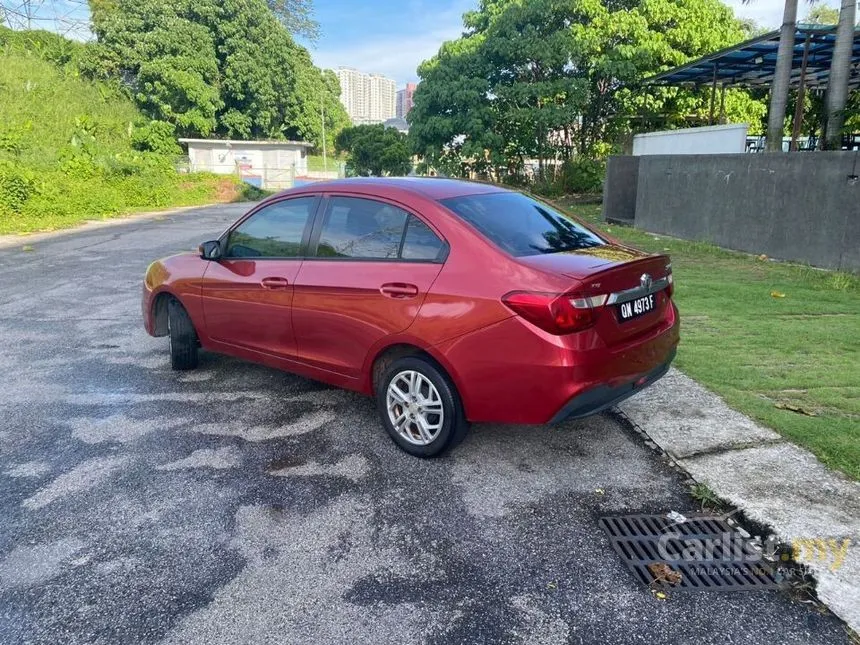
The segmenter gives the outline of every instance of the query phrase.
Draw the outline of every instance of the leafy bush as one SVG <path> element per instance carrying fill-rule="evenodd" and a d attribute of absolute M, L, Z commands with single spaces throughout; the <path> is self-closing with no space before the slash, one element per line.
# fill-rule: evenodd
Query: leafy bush
<path fill-rule="evenodd" d="M 134 128 L 131 138 L 132 147 L 137 150 L 153 152 L 166 155 L 176 155 L 180 153 L 180 149 L 177 143 L 174 124 L 158 120 L 140 123 Z"/>
<path fill-rule="evenodd" d="M 0 46 L 9 52 L 33 54 L 46 61 L 58 66 L 75 65 L 83 55 L 86 45 L 69 39 L 55 33 L 43 30 L 15 31 L 5 27 L 0 27 Z"/>
<path fill-rule="evenodd" d="M 166 173 L 156 167 L 129 175 L 109 174 L 99 167 L 92 176 L 84 178 L 71 175 L 60 168 L 37 176 L 33 173 L 24 173 L 28 190 L 13 204 L 5 193 L 7 164 L 0 164 L 0 233 L 47 230 L 70 226 L 85 220 L 101 219 L 132 211 L 237 199 L 258 199 L 265 193 L 248 187 L 236 177 L 199 173 L 180 175 L 174 172 Z M 20 181 L 14 188 L 19 189 Z"/>
<path fill-rule="evenodd" d="M 35 173 L 8 161 L 0 160 L 0 212 L 4 211 L 19 212 L 24 204 L 35 191 L 37 186 Z"/>
<path fill-rule="evenodd" d="M 22 124 L 18 123 L 7 123 L 0 127 L 0 151 L 9 153 L 16 156 L 20 154 L 26 146 L 26 137 L 32 129 L 32 122 L 28 121 Z"/>
<path fill-rule="evenodd" d="M 546 174 L 545 176 L 536 178 L 529 189 L 536 194 L 550 198 L 560 197 L 566 193 L 561 176 L 554 177 Z"/>
<path fill-rule="evenodd" d="M 67 148 L 60 152 L 60 160 L 59 169 L 66 175 L 78 179 L 87 179 L 95 175 L 98 169 L 90 156 L 72 148 Z"/>
<path fill-rule="evenodd" d="M 564 193 L 594 193 L 601 192 L 605 175 L 605 162 L 580 156 L 571 161 L 566 161 L 562 168 L 562 184 Z"/>
<path fill-rule="evenodd" d="M 516 188 L 527 188 L 529 185 L 528 179 L 524 175 L 516 173 L 509 173 L 501 176 L 501 183 Z"/>
<path fill-rule="evenodd" d="M 388 128 L 381 124 L 353 126 L 342 130 L 336 139 L 336 148 L 338 152 L 348 152 L 348 157 L 346 169 L 348 174 L 361 176 L 406 175 L 411 169 L 410 155 L 406 135 L 393 128 Z"/>

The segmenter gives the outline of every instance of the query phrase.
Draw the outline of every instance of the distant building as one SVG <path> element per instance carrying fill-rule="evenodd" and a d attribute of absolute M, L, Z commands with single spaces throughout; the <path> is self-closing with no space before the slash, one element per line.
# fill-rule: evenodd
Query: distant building
<path fill-rule="evenodd" d="M 413 96 L 417 86 L 415 83 L 407 83 L 405 88 L 400 90 L 397 93 L 396 108 L 396 116 L 405 119 L 407 115 L 413 106 Z"/>
<path fill-rule="evenodd" d="M 237 174 L 249 183 L 270 190 L 277 190 L 291 187 L 296 177 L 307 175 L 307 151 L 313 144 L 296 141 L 254 141 L 180 138 L 180 143 L 187 145 L 190 171 L 205 171 L 220 174 Z"/>
<path fill-rule="evenodd" d="M 381 123 L 395 116 L 396 86 L 394 80 L 379 74 L 367 74 L 352 68 L 341 67 L 334 71 L 339 80 L 341 88 L 341 100 L 353 124 Z"/>
<path fill-rule="evenodd" d="M 340 99 L 348 115 L 353 123 L 357 123 L 359 119 L 367 116 L 367 95 L 369 91 L 369 76 L 354 69 L 341 67 L 334 71 L 339 81 L 341 89 Z"/>
<path fill-rule="evenodd" d="M 407 122 L 404 118 L 400 117 L 396 117 L 385 120 L 383 124 L 385 128 L 393 128 L 405 134 L 408 133 L 409 127 Z"/>

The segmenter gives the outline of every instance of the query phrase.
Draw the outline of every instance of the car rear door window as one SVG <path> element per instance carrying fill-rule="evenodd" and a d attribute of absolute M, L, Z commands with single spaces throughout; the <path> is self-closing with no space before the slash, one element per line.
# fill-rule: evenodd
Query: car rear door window
<path fill-rule="evenodd" d="M 317 197 L 312 196 L 284 200 L 264 207 L 244 221 L 230 233 L 225 256 L 236 258 L 270 257 L 285 258 L 302 256 L 302 243 L 305 229 L 317 203 Z"/>
<path fill-rule="evenodd" d="M 406 211 L 386 203 L 368 199 L 345 197 L 333 197 L 329 199 L 324 217 L 317 250 L 317 257 L 338 258 L 386 259 L 398 259 L 405 226 L 409 215 Z"/>
<path fill-rule="evenodd" d="M 425 223 L 416 217 L 410 215 L 405 235 L 401 255 L 402 259 L 409 260 L 422 260 L 433 261 L 438 259 L 443 249 L 443 243 Z"/>
<path fill-rule="evenodd" d="M 514 256 L 522 256 L 571 251 L 604 245 L 605 241 L 597 235 L 548 205 L 517 192 L 499 192 L 464 196 L 442 200 L 442 204 L 473 226 L 483 235 L 502 249 Z"/>

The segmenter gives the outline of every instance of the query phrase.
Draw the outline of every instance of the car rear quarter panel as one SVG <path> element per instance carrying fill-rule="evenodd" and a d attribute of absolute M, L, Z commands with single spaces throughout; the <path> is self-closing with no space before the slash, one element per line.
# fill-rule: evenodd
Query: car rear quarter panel
<path fill-rule="evenodd" d="M 441 205 L 432 201 L 423 211 L 443 235 L 450 246 L 446 262 L 432 286 L 409 332 L 434 345 L 495 323 L 515 315 L 501 301 L 502 296 L 512 290 L 529 290 L 550 291 L 554 289 L 563 290 L 569 287 L 573 280 L 523 265 L 490 243 L 475 230 Z"/>

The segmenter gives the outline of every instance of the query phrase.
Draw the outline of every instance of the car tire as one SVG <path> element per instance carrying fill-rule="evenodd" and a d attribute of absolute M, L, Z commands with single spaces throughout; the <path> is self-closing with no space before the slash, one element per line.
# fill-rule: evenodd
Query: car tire
<path fill-rule="evenodd" d="M 376 385 L 376 401 L 382 423 L 394 442 L 403 450 L 413 456 L 427 458 L 439 456 L 450 450 L 460 443 L 467 433 L 469 426 L 460 397 L 449 377 L 435 364 L 421 357 L 409 356 L 395 360 L 387 367 Z M 394 420 L 400 421 L 397 428 Z M 393 382 L 397 390 L 391 389 Z"/>
<path fill-rule="evenodd" d="M 172 370 L 190 370 L 196 368 L 198 364 L 198 338 L 192 322 L 186 310 L 178 300 L 172 298 L 168 303 L 168 329 L 171 363 Z"/>

